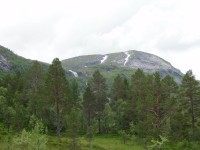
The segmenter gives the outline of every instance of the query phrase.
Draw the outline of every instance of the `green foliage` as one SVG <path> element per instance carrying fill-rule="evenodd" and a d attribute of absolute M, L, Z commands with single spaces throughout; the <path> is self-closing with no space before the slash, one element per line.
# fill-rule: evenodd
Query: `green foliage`
<path fill-rule="evenodd" d="M 198 142 L 190 142 L 186 140 L 182 140 L 184 141 L 177 142 L 175 146 L 174 147 L 175 150 L 184 150 L 182 149 L 187 150 L 199 150 L 200 148 L 200 143 Z"/>
<path fill-rule="evenodd" d="M 105 107 L 105 108 L 103 112 L 103 118 L 102 116 L 103 120 L 103 129 L 105 133 L 108 133 L 109 131 L 113 131 L 112 130 L 115 125 L 115 114 L 112 110 L 108 102 L 107 104 L 106 102 Z"/>
<path fill-rule="evenodd" d="M 63 113 L 67 111 L 63 111 L 67 107 L 64 107 L 64 104 L 68 105 L 67 104 L 67 96 L 71 94 L 69 88 L 68 89 L 68 84 L 66 78 L 65 73 L 58 58 L 55 58 L 50 66 L 49 65 L 48 71 L 46 83 L 46 88 L 47 94 L 48 92 L 47 98 L 49 101 L 49 105 L 54 108 L 53 109 L 55 113 L 55 119 L 57 131 L 57 135 L 59 140 L 60 140 L 62 127 L 62 123 Z"/>
<path fill-rule="evenodd" d="M 153 149 L 199 149 L 200 121 L 199 101 L 200 99 L 200 87 L 191 71 L 187 72 L 183 79 L 181 85 L 177 85 L 173 78 L 169 76 L 163 77 L 157 72 L 151 75 L 147 75 L 143 71 L 139 69 L 134 72 L 129 72 L 132 76 L 130 81 L 123 74 L 117 75 L 119 71 L 110 72 L 111 75 L 105 73 L 106 66 L 102 64 L 100 68 L 93 73 L 94 68 L 89 68 L 93 76 L 88 80 L 85 90 L 83 85 L 80 89 L 79 79 L 75 80 L 67 81 L 66 74 L 61 65 L 60 59 L 54 59 L 46 73 L 40 63 L 36 62 L 24 73 L 18 72 L 4 77 L 0 82 L 0 140 L 7 144 L 3 147 L 11 148 L 12 138 L 15 133 L 20 135 L 13 137 L 13 146 L 17 149 L 37 149 L 36 147 L 51 149 L 99 149 L 103 150 L 122 149 L 144 149 L 137 144 Z M 112 82 L 108 76 L 112 77 L 116 74 L 112 87 L 108 89 L 106 79 Z M 54 140 L 56 132 L 59 140 Z M 47 134 L 46 125 L 48 128 L 48 136 L 44 135 Z M 82 87 L 84 92 L 79 91 Z M 82 137 L 84 133 L 87 137 Z"/>
<path fill-rule="evenodd" d="M 84 116 L 86 121 L 86 125 L 89 126 L 91 125 L 92 120 L 95 116 L 95 98 L 90 85 L 88 85 L 83 95 L 83 108 Z"/>
<path fill-rule="evenodd" d="M 94 133 L 92 125 L 91 125 L 87 127 L 87 131 L 86 135 L 87 141 L 88 139 L 89 150 L 92 150 L 93 149 L 93 145 L 92 142 L 94 138 L 94 134 L 93 131 Z"/>
<path fill-rule="evenodd" d="M 112 107 L 113 113 L 114 111 L 114 118 L 115 122 L 114 131 L 116 132 L 122 129 L 123 130 L 128 129 L 126 128 L 127 120 L 126 121 L 127 117 L 126 119 L 127 111 L 127 107 L 128 109 L 127 102 L 124 100 L 120 99 L 118 100 L 113 102 Z"/>
<path fill-rule="evenodd" d="M 159 138 L 160 136 L 160 140 L 153 140 L 155 139 L 151 140 L 151 142 L 152 144 L 148 146 L 148 150 L 160 150 L 164 148 L 166 143 L 167 141 L 168 143 L 168 139 L 167 138 L 160 135 Z"/>
<path fill-rule="evenodd" d="M 116 78 L 114 80 L 111 90 L 111 95 L 113 100 L 115 101 L 119 99 L 127 99 L 128 97 L 128 84 L 126 78 L 123 78 L 118 74 Z"/>
<path fill-rule="evenodd" d="M 4 118 L 4 114 L 6 107 L 6 101 L 5 94 L 7 90 L 6 88 L 0 87 L 0 119 L 2 120 Z"/>
<path fill-rule="evenodd" d="M 42 111 L 41 109 L 44 107 L 44 98 L 43 94 L 44 90 L 44 71 L 40 63 L 36 61 L 35 61 L 33 65 L 28 71 L 26 75 L 26 81 L 25 85 L 26 89 L 25 90 L 28 101 L 28 107 L 30 114 L 34 114 L 37 118 L 43 118 Z"/>
<path fill-rule="evenodd" d="M 44 130 L 43 132 L 43 125 L 41 123 L 37 122 L 34 128 L 31 132 L 29 132 L 24 129 L 19 136 L 14 137 L 13 142 L 13 148 L 17 150 L 19 149 L 20 150 L 31 150 L 35 149 L 40 150 L 44 150 L 46 149 L 46 145 L 47 141 L 46 135 L 43 134 Z"/>
<path fill-rule="evenodd" d="M 9 72 L 9 74 L 13 74 L 15 72 L 25 72 L 28 68 L 32 66 L 33 62 L 30 60 L 24 58 L 13 53 L 13 52 L 6 48 L 2 46 L 0 46 L 0 54 L 9 62 L 9 66 L 10 66 L 6 72 L 1 69 L 0 70 L 0 75 L 1 77 L 7 75 Z M 47 65 L 43 63 L 43 66 L 45 66 Z"/>
<path fill-rule="evenodd" d="M 102 117 L 105 105 L 108 100 L 107 99 L 107 93 L 106 89 L 107 91 L 106 79 L 102 76 L 98 70 L 96 70 L 93 75 L 93 79 L 92 77 L 90 84 L 91 84 L 92 93 L 93 91 L 95 101 L 96 117 L 98 121 L 98 127 L 99 133 L 102 133 Z"/>
<path fill-rule="evenodd" d="M 103 134 L 101 135 L 94 135 L 94 137 L 92 143 L 92 150 L 144 150 L 144 148 L 138 144 L 137 143 L 133 143 L 129 142 L 127 144 L 123 144 L 120 140 L 120 137 L 117 135 L 108 134 L 104 135 Z M 68 149 L 68 147 L 70 143 L 68 138 L 64 137 L 61 138 L 61 142 L 58 142 L 55 136 L 48 136 L 48 140 L 47 147 L 49 150 L 59 150 Z M 86 150 L 90 149 L 91 150 L 90 147 L 89 142 L 88 144 L 88 139 L 84 136 L 85 137 L 80 137 L 81 148 L 82 150 Z"/>
<path fill-rule="evenodd" d="M 183 78 L 181 86 L 181 97 L 180 104 L 182 108 L 181 109 L 181 113 L 183 113 L 185 117 L 183 121 L 186 122 L 188 122 L 188 126 L 190 130 L 189 130 L 188 134 L 189 134 L 191 139 L 193 140 L 197 140 L 199 135 L 194 134 L 197 133 L 198 130 L 197 129 L 199 122 L 197 122 L 200 114 L 199 108 L 200 106 L 200 101 L 199 97 L 200 89 L 199 83 L 195 78 L 191 70 L 189 70 Z"/>
<path fill-rule="evenodd" d="M 12 124 L 14 117 L 16 113 L 16 111 L 11 107 L 6 107 L 6 109 L 4 111 L 4 121 L 3 121 L 8 130 L 9 133 L 10 126 L 12 125 Z"/>
<path fill-rule="evenodd" d="M 78 117 L 77 110 L 73 107 L 71 110 L 71 112 L 69 116 L 69 128 L 70 140 L 69 149 L 72 150 L 79 150 L 80 148 L 80 143 L 78 139 L 78 125 L 79 127 L 78 122 Z"/>
<path fill-rule="evenodd" d="M 121 141 L 124 143 L 122 144 L 126 144 L 129 139 L 130 141 L 130 136 L 126 131 L 122 130 L 121 130 L 117 133 L 120 135 L 121 139 Z"/>
<path fill-rule="evenodd" d="M 75 79 L 72 81 L 71 88 L 71 94 L 72 92 L 71 100 L 70 104 L 72 108 L 73 107 L 80 108 L 80 100 L 79 95 L 80 97 L 80 92 L 78 83 Z"/>

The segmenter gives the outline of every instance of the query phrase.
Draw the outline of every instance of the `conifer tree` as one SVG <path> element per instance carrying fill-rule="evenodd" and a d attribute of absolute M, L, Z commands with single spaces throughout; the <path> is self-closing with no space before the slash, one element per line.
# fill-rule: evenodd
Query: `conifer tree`
<path fill-rule="evenodd" d="M 80 144 L 78 138 L 78 116 L 76 108 L 73 107 L 72 109 L 71 107 L 71 111 L 69 117 L 69 127 L 70 137 L 71 141 L 69 147 L 70 150 L 79 150 L 80 148 Z"/>
<path fill-rule="evenodd" d="M 93 92 L 92 93 L 90 85 L 88 85 L 84 93 L 83 98 L 83 109 L 84 115 L 86 119 L 86 123 L 88 127 L 91 126 L 92 119 L 94 118 L 95 114 L 95 100 Z"/>
<path fill-rule="evenodd" d="M 75 79 L 72 81 L 71 88 L 71 94 L 72 94 L 71 98 L 71 102 L 70 102 L 72 106 L 70 107 L 75 107 L 76 108 L 80 107 L 80 101 L 79 94 L 80 96 L 79 86 L 76 80 Z"/>
<path fill-rule="evenodd" d="M 33 65 L 28 71 L 26 79 L 27 79 L 26 83 L 26 87 L 25 91 L 27 96 L 27 99 L 29 99 L 28 106 L 30 113 L 36 115 L 37 118 L 41 118 L 41 110 L 44 105 L 44 101 L 42 97 L 42 94 L 44 86 L 44 72 L 42 67 L 38 61 L 35 61 Z"/>
<path fill-rule="evenodd" d="M 106 103 L 105 106 L 105 108 L 103 112 L 103 129 L 105 133 L 107 133 L 113 129 L 113 128 L 115 124 L 115 123 L 114 119 L 115 115 L 111 108 L 109 103 Z"/>
<path fill-rule="evenodd" d="M 107 99 L 107 87 L 105 78 L 101 75 L 99 71 L 98 70 L 94 72 L 91 82 L 90 82 L 93 94 L 94 94 L 95 102 L 96 115 L 98 122 L 98 128 L 100 134 L 102 131 L 102 118 L 103 112 L 105 105 L 108 100 Z"/>
<path fill-rule="evenodd" d="M 152 100 L 151 97 L 152 94 L 151 89 L 152 91 L 151 82 L 149 82 L 153 79 L 149 77 L 149 81 L 143 71 L 140 69 L 138 69 L 132 76 L 132 78 L 130 88 L 130 100 L 128 101 L 129 105 L 128 112 L 129 120 L 130 124 L 131 122 L 134 123 L 135 127 L 136 127 L 136 131 L 139 136 L 143 136 L 147 135 L 148 131 L 148 128 L 151 128 L 151 124 L 149 123 L 150 117 L 148 117 L 149 109 L 150 104 Z"/>
<path fill-rule="evenodd" d="M 171 119 L 177 108 L 176 107 L 176 103 L 178 96 L 178 86 L 177 84 L 171 76 L 167 76 L 163 79 L 162 80 L 162 89 L 163 87 L 162 94 L 162 105 L 161 103 L 162 108 L 161 113 L 162 111 L 162 119 L 163 117 L 162 124 L 162 131 L 165 135 L 169 135 L 171 130 Z"/>
<path fill-rule="evenodd" d="M 63 103 L 66 101 L 67 93 L 67 81 L 65 75 L 64 69 L 62 68 L 61 63 L 58 58 L 55 58 L 50 66 L 49 65 L 47 80 L 47 85 L 46 85 L 49 97 L 49 98 L 54 106 L 55 110 L 55 114 L 57 133 L 58 138 L 60 141 L 62 126 L 61 118 L 62 118 L 61 114 L 63 113 L 63 107 L 65 107 Z"/>
<path fill-rule="evenodd" d="M 199 111 L 200 105 L 200 99 L 199 95 L 200 91 L 199 83 L 195 78 L 192 71 L 190 69 L 185 75 L 183 78 L 181 85 L 181 92 L 182 98 L 181 100 L 182 114 L 183 112 L 186 120 L 188 118 L 190 121 L 189 126 L 191 130 L 191 135 L 193 140 L 195 140 L 196 137 L 195 134 L 197 130 L 198 123 L 197 121 L 200 114 L 200 109 Z"/>
<path fill-rule="evenodd" d="M 115 100 L 124 99 L 124 101 L 127 97 L 127 93 L 128 87 L 127 80 L 122 78 L 119 74 L 118 74 L 116 78 L 114 80 L 111 91 L 112 100 L 117 101 Z"/>

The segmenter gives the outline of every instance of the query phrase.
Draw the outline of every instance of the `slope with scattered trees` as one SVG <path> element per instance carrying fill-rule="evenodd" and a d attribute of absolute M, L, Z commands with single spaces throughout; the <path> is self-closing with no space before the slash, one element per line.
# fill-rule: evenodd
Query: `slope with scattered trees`
<path fill-rule="evenodd" d="M 191 70 L 186 73 L 180 85 L 175 82 L 173 78 L 169 76 L 163 78 L 158 71 L 150 75 L 145 73 L 139 69 L 132 73 L 131 80 L 127 80 L 124 76 L 117 75 L 110 89 L 107 85 L 106 78 L 102 75 L 100 71 L 96 70 L 93 75 L 87 82 L 87 86 L 84 90 L 84 92 L 80 92 L 80 87 L 76 79 L 70 80 L 66 77 L 60 61 L 56 57 L 47 70 L 42 67 L 40 63 L 36 61 L 27 71 L 19 72 L 12 74 L 8 74 L 0 80 L 0 138 L 2 147 L 17 149 L 33 149 L 38 146 L 38 149 L 62 149 L 63 147 L 70 149 L 122 149 L 200 149 L 199 139 L 200 135 L 200 128 L 199 124 L 200 118 L 199 110 L 200 106 L 200 87 Z"/>

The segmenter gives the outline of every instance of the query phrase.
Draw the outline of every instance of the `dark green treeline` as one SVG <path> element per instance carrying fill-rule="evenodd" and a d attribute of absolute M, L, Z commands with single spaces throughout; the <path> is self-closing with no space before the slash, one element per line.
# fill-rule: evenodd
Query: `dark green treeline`
<path fill-rule="evenodd" d="M 183 140 L 192 141 L 196 141 L 200 140 L 200 87 L 199 83 L 195 78 L 192 71 L 188 71 L 183 78 L 182 82 L 179 86 L 170 75 L 163 78 L 158 72 L 150 75 L 145 73 L 139 69 L 133 73 L 130 81 L 124 77 L 117 75 L 114 80 L 112 86 L 108 86 L 105 79 L 98 70 L 94 72 L 84 91 L 80 92 L 77 80 L 69 81 L 61 65 L 61 62 L 56 57 L 48 69 L 43 68 L 37 60 L 30 69 L 25 73 L 18 72 L 14 75 L 6 75 L 0 82 L 0 123 L 7 132 L 19 133 L 24 129 L 29 130 L 29 123 L 32 115 L 39 119 L 48 129 L 48 133 L 57 134 L 59 140 L 64 132 L 71 137 L 76 138 L 81 134 L 87 134 L 89 128 L 93 133 L 108 134 L 117 134 L 121 131 L 131 133 L 140 138 L 157 138 L 161 135 L 173 141 L 179 141 Z"/>

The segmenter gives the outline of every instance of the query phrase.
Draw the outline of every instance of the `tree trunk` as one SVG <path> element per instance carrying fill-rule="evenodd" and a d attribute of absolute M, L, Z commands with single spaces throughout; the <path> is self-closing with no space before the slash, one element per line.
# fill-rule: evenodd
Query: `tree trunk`
<path fill-rule="evenodd" d="M 195 124 L 194 111 L 194 106 L 193 102 L 194 104 L 193 99 L 191 95 L 190 99 L 191 105 L 191 110 L 192 124 L 192 139 L 194 140 Z"/>
<path fill-rule="evenodd" d="M 60 118 L 60 101 L 58 92 L 56 89 L 56 119 L 57 131 L 57 135 L 59 142 L 60 140 L 61 134 L 60 133 L 61 129 Z"/>
<path fill-rule="evenodd" d="M 98 119 L 98 121 L 99 133 L 101 133 L 101 118 L 99 114 Z"/>
<path fill-rule="evenodd" d="M 57 133 L 58 139 L 60 142 L 60 115 L 59 111 L 60 113 L 59 103 L 57 99 L 56 104 L 56 114 L 57 128 Z"/>

